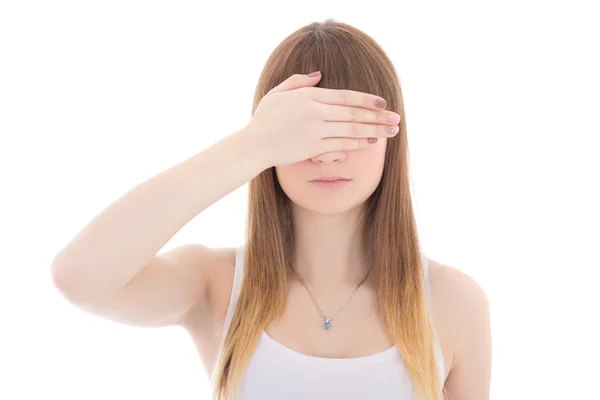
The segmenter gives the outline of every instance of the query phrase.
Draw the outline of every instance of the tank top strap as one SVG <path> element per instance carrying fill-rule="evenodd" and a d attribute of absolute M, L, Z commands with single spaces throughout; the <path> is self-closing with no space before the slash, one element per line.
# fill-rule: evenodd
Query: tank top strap
<path fill-rule="evenodd" d="M 217 363 L 220 358 L 223 344 L 229 329 L 238 300 L 241 291 L 244 273 L 244 257 L 245 249 L 244 245 L 236 247 L 236 256 L 233 276 L 233 280 L 231 293 L 226 316 L 223 328 L 223 338 L 219 352 Z M 428 308 L 431 307 L 430 284 L 430 269 L 428 257 L 426 256 L 424 252 L 421 252 L 421 260 L 424 274 L 424 279 L 426 296 L 426 300 Z M 441 377 L 443 380 L 444 372 L 443 355 L 439 346 L 439 342 L 436 333 L 434 332 L 440 365 L 440 371 Z M 215 370 L 213 370 L 209 379 L 213 382 Z"/>

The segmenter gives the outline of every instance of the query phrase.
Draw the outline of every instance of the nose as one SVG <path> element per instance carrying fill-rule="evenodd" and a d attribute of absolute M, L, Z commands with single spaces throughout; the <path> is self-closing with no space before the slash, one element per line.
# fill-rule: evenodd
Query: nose
<path fill-rule="evenodd" d="M 327 164 L 338 163 L 344 161 L 347 155 L 343 152 L 331 152 L 327 153 L 321 154 L 311 158 L 312 161 L 318 164 Z"/>

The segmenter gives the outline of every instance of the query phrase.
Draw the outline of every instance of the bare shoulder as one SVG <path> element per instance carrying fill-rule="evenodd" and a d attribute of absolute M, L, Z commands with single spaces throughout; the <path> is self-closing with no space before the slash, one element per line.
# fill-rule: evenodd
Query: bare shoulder
<path fill-rule="evenodd" d="M 446 341 L 453 355 L 452 366 L 445 386 L 452 398 L 469 399 L 488 399 L 491 375 L 491 342 L 490 309 L 488 298 L 480 284 L 473 278 L 458 268 L 441 263 L 433 260 L 429 260 L 432 304 L 434 318 L 438 323 Z"/>
<path fill-rule="evenodd" d="M 452 336 L 464 337 L 464 331 L 471 331 L 473 327 L 465 324 L 480 324 L 489 318 L 489 303 L 487 295 L 479 283 L 473 278 L 458 268 L 429 259 L 432 304 L 435 308 L 434 312 L 444 321 L 444 329 L 452 333 Z"/>
<path fill-rule="evenodd" d="M 474 301 L 477 303 L 487 303 L 488 299 L 486 294 L 478 282 L 473 278 L 458 268 L 429 259 L 430 273 L 432 290 L 436 290 L 436 295 L 449 296 L 446 300 L 457 301 L 467 301 L 468 304 L 461 305 L 467 305 Z"/>

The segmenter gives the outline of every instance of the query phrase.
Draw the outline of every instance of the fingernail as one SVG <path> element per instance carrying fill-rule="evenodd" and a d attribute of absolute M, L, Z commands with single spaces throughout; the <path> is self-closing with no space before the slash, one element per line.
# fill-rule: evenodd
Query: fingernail
<path fill-rule="evenodd" d="M 320 71 L 315 71 L 317 72 L 313 72 L 309 74 L 308 73 L 308 77 L 314 77 L 319 75 L 320 73 Z"/>
<path fill-rule="evenodd" d="M 382 99 L 376 99 L 375 104 L 376 107 L 383 109 L 385 109 L 387 105 L 386 101 Z"/>
<path fill-rule="evenodd" d="M 371 143 L 372 144 L 377 142 L 378 140 L 378 138 L 368 138 L 368 143 Z"/>
<path fill-rule="evenodd" d="M 388 116 L 388 121 L 392 123 L 398 123 L 400 120 L 400 115 L 396 114 L 397 113 L 393 113 Z"/>

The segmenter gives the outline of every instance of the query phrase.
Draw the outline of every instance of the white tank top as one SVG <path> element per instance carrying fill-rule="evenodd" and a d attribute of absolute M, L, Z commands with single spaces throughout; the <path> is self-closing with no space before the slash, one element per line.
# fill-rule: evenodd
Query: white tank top
<path fill-rule="evenodd" d="M 242 385 L 240 395 L 234 400 L 335 400 L 339 399 L 350 400 L 376 399 L 381 400 L 413 400 L 413 389 L 411 380 L 399 350 L 394 346 L 381 352 L 367 356 L 351 358 L 327 358 L 305 355 L 289 348 L 272 338 L 263 330 L 249 364 Z M 243 260 L 244 250 L 242 245 L 236 249 L 236 259 L 232 291 L 223 330 L 224 339 L 233 315 L 241 287 L 244 265 Z M 442 386 L 444 379 L 444 365 L 442 352 L 437 336 L 434 331 L 436 354 Z M 429 305 L 429 278 L 427 257 L 422 253 L 423 266 L 425 270 L 427 301 Z M 212 371 L 210 381 L 214 381 L 216 369 Z M 220 360 L 223 341 L 218 355 Z"/>

